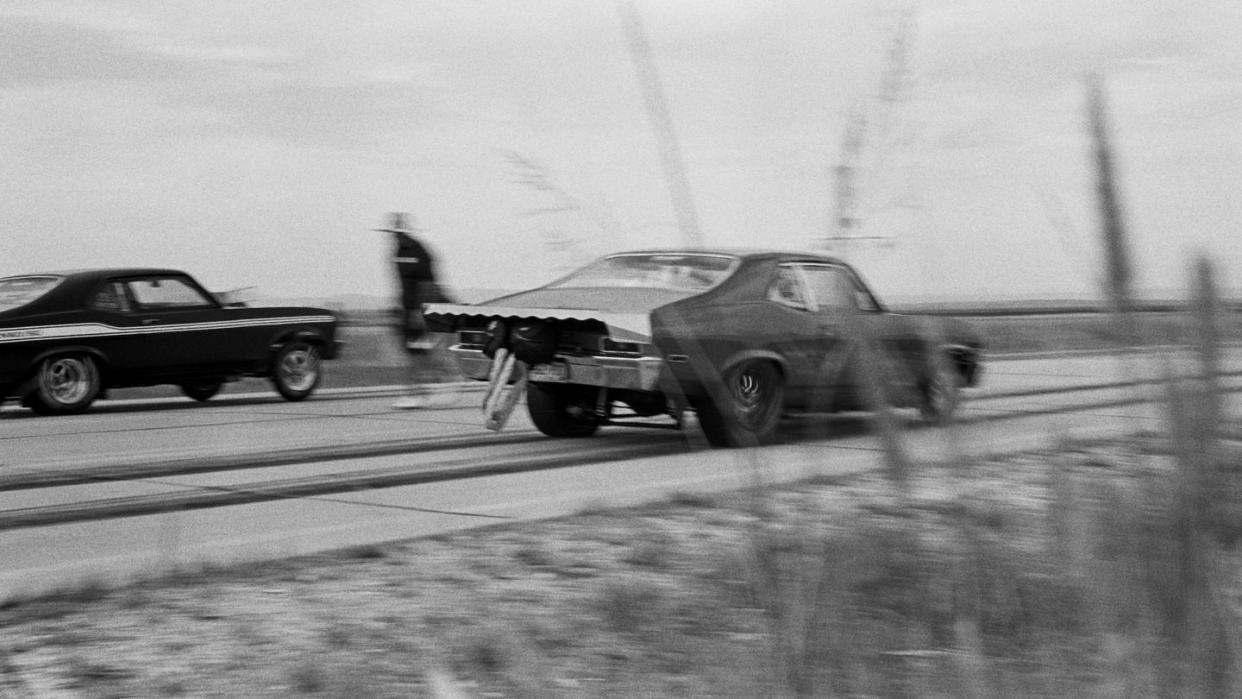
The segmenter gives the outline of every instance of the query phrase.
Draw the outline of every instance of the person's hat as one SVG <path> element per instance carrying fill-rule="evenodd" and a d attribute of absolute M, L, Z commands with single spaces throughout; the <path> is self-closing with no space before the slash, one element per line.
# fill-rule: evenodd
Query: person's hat
<path fill-rule="evenodd" d="M 385 226 L 374 230 L 382 232 L 403 233 L 413 233 L 417 230 L 409 223 L 407 214 L 403 212 L 392 212 L 388 216 Z"/>

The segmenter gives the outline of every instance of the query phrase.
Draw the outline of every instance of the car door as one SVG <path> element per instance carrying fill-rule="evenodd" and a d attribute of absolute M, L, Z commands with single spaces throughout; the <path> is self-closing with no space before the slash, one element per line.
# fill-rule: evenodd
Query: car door
<path fill-rule="evenodd" d="M 825 334 L 826 343 L 822 350 L 822 377 L 824 388 L 832 392 L 845 408 L 867 407 L 865 397 L 866 382 L 872 380 L 881 382 L 885 397 L 901 402 L 900 396 L 909 388 L 912 379 L 907 358 L 908 343 L 900 331 L 904 326 L 898 316 L 886 312 L 849 267 L 833 264 L 807 265 L 806 272 L 818 312 L 824 316 L 830 331 Z"/>
<path fill-rule="evenodd" d="M 790 402 L 805 405 L 814 398 L 813 392 L 821 386 L 820 366 L 823 362 L 826 347 L 833 342 L 831 325 L 825 317 L 817 311 L 805 264 L 786 262 L 776 266 L 767 294 L 767 300 L 773 320 L 770 326 L 777 330 L 769 335 L 772 350 L 784 357 L 787 363 L 786 385 L 790 392 Z"/>
<path fill-rule="evenodd" d="M 240 362 L 238 343 L 233 340 L 224 310 L 217 301 L 186 276 L 173 274 L 154 274 L 127 278 L 124 284 L 134 306 L 133 315 L 145 338 L 144 355 L 148 368 L 162 372 L 199 371 L 224 368 Z"/>
<path fill-rule="evenodd" d="M 818 334 L 812 357 L 815 365 L 815 389 L 819 394 L 817 400 L 819 404 L 840 409 L 854 407 L 859 382 L 858 371 L 858 349 L 857 306 L 841 267 L 824 263 L 806 263 L 799 266 L 805 276 L 817 319 Z"/>
<path fill-rule="evenodd" d="M 920 397 L 918 389 L 926 368 L 926 340 L 917 323 L 909 316 L 887 312 L 855 271 L 847 267 L 841 267 L 842 278 L 856 304 L 858 319 L 878 351 L 882 376 L 887 383 L 887 398 L 897 405 L 910 405 Z"/>
<path fill-rule="evenodd" d="M 85 311 L 87 320 L 99 324 L 101 331 L 95 340 L 95 345 L 107 358 L 110 369 L 120 374 L 143 370 L 147 363 L 147 338 L 140 318 L 134 311 L 134 306 L 123 281 L 116 279 L 105 279 L 87 297 Z"/>

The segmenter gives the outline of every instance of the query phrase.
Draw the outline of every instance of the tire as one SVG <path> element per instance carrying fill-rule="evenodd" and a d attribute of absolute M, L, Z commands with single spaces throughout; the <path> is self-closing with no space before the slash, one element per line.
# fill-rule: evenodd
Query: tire
<path fill-rule="evenodd" d="M 271 380 L 277 392 L 288 401 L 301 401 L 310 396 L 322 380 L 322 362 L 318 348 L 303 341 L 292 341 L 282 346 L 274 356 L 271 369 Z"/>
<path fill-rule="evenodd" d="M 776 365 L 769 361 L 753 360 L 738 365 L 727 372 L 720 390 L 719 402 L 706 397 L 695 402 L 699 423 L 708 442 L 714 446 L 729 447 L 751 446 L 770 443 L 774 438 L 784 407 L 784 387 L 782 377 Z"/>
<path fill-rule="evenodd" d="M 98 396 L 101 390 L 101 379 L 98 367 L 94 359 L 86 354 L 69 354 L 46 358 L 41 362 L 36 372 L 34 390 L 25 397 L 24 403 L 37 413 L 43 415 L 70 414 L 85 412 Z"/>
<path fill-rule="evenodd" d="M 551 437 L 565 438 L 588 437 L 596 433 L 600 425 L 597 417 L 580 409 L 580 402 L 573 400 L 580 389 L 566 386 L 537 384 L 531 383 L 527 389 L 527 408 L 532 421 L 540 432 Z"/>
<path fill-rule="evenodd" d="M 926 375 L 920 386 L 920 399 L 919 408 L 921 417 L 926 423 L 934 425 L 943 425 L 951 422 L 960 400 L 960 378 L 955 368 L 952 358 L 946 355 L 938 357 L 929 357 Z"/>
<path fill-rule="evenodd" d="M 196 401 L 203 402 L 207 401 L 219 393 L 223 385 L 223 381 L 213 380 L 202 380 L 192 383 L 183 383 L 180 387 L 184 395 Z"/>

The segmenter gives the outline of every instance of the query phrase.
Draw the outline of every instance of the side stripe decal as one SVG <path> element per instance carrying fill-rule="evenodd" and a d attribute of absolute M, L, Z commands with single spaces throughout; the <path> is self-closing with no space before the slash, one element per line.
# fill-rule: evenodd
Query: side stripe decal
<path fill-rule="evenodd" d="M 211 331 L 241 328 L 313 323 L 334 322 L 335 318 L 331 316 L 296 316 L 290 317 L 247 319 L 193 323 L 172 323 L 165 325 L 152 325 L 132 327 L 121 327 L 100 323 L 89 323 L 34 326 L 0 329 L 0 344 L 57 339 L 86 338 L 132 335 L 143 335 Z"/>

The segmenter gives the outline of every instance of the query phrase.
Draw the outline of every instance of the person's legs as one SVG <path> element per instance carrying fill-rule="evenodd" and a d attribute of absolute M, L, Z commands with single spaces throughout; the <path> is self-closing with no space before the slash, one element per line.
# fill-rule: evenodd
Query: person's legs
<path fill-rule="evenodd" d="M 423 408 L 426 404 L 424 382 L 426 360 L 418 346 L 418 340 L 424 335 L 425 327 L 421 313 L 418 309 L 404 309 L 402 321 L 398 334 L 401 344 L 401 352 L 406 355 L 405 376 L 406 395 L 397 400 L 392 407 L 399 409 Z"/>
<path fill-rule="evenodd" d="M 403 349 L 408 357 L 406 365 L 406 377 L 407 395 L 395 402 L 393 407 L 401 409 L 424 408 L 444 408 L 457 406 L 458 395 L 435 389 L 430 385 L 443 383 L 448 375 L 444 365 L 444 355 L 443 336 L 427 332 L 425 322 L 420 311 L 409 311 L 406 315 L 406 323 L 402 335 Z"/>

